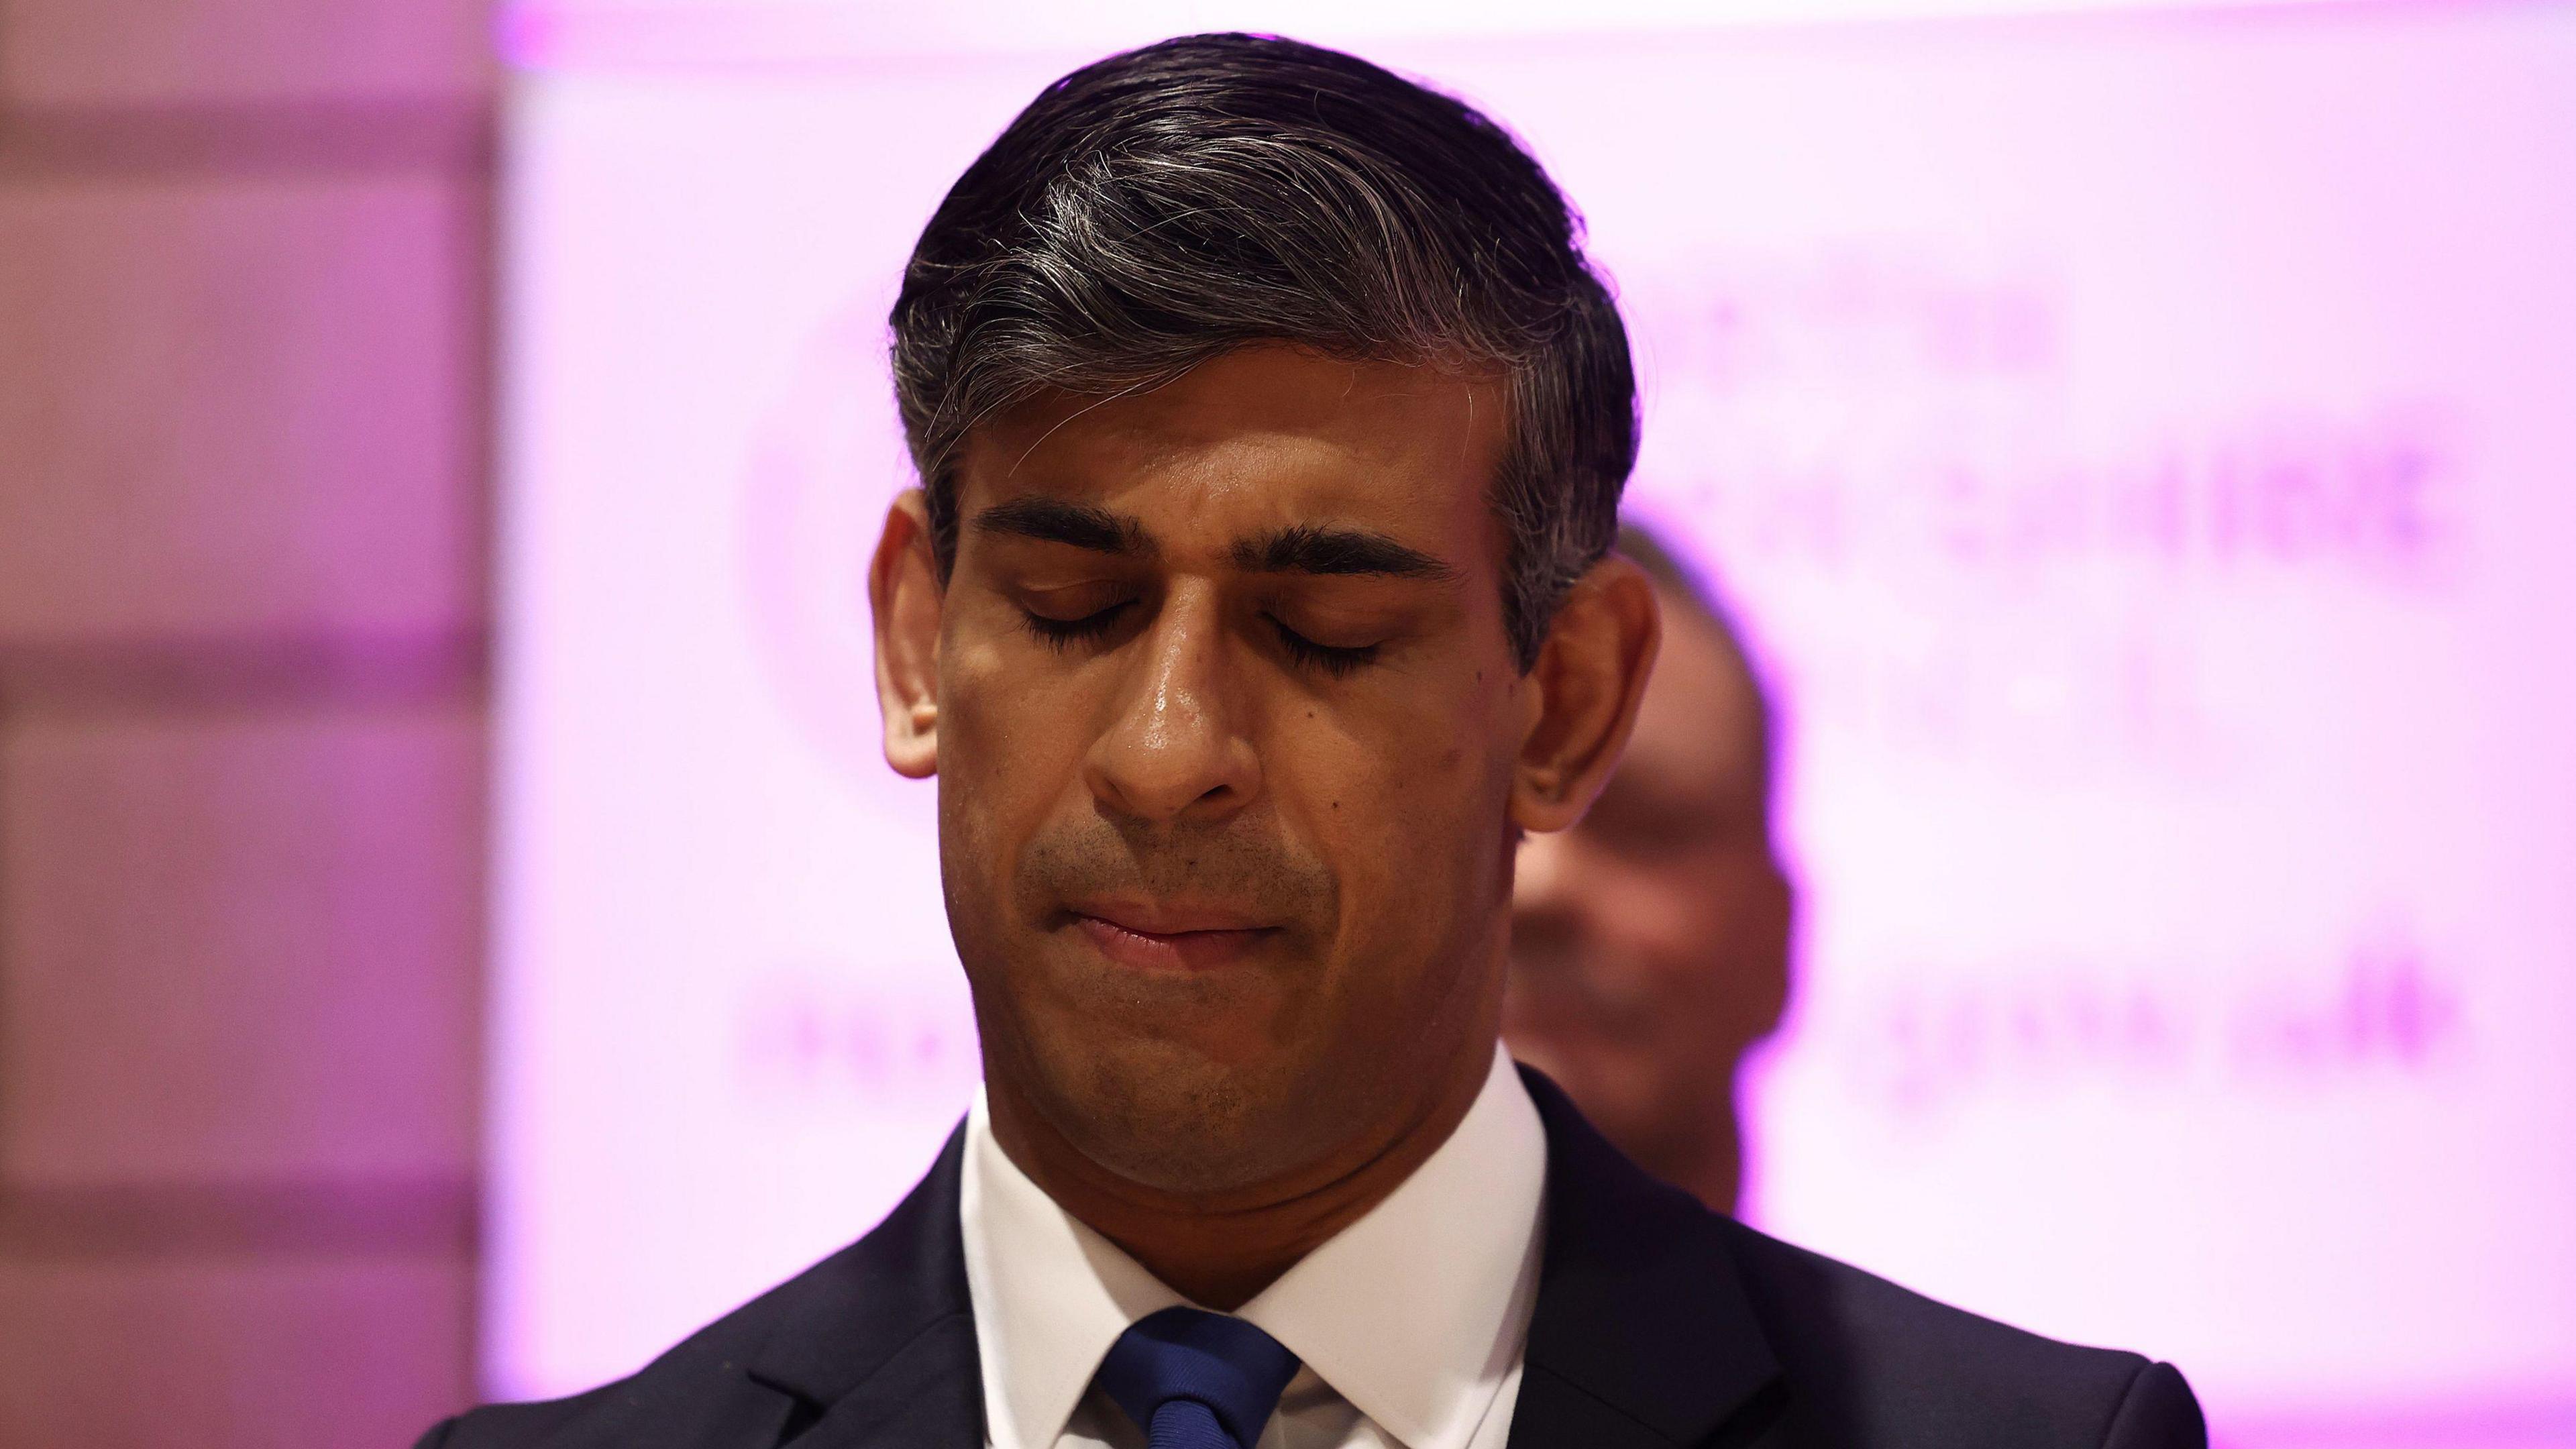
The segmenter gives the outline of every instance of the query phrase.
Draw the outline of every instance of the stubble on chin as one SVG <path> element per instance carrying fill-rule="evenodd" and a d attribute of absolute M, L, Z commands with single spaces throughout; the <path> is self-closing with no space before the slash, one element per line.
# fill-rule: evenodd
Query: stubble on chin
<path fill-rule="evenodd" d="M 989 1075 L 1008 1073 L 1014 1093 L 1061 1139 L 1109 1176 L 1156 1192 L 1200 1198 L 1236 1193 L 1293 1173 L 1321 1130 L 1316 1064 L 1298 1062 L 1299 1017 L 1320 1008 L 1339 899 L 1335 880 L 1323 864 L 1243 820 L 1203 830 L 1141 829 L 1095 817 L 1042 831 L 1017 852 L 1007 883 L 985 878 L 1003 915 L 955 931 L 977 999 Z M 1100 960 L 1066 920 L 1065 903 L 1120 895 L 1221 902 L 1281 929 L 1270 959 L 1205 978 L 1141 978 Z M 952 918 L 961 904 L 952 886 Z"/>
<path fill-rule="evenodd" d="M 1283 1135 L 1277 1128 L 1275 1106 L 1243 1070 L 1163 1051 L 1121 1051 L 1112 1048 L 1063 1065 L 1053 1125 L 1084 1156 L 1115 1178 L 1162 1193 L 1198 1198 L 1241 1192 L 1292 1170 L 1296 1163 L 1282 1159 Z"/>

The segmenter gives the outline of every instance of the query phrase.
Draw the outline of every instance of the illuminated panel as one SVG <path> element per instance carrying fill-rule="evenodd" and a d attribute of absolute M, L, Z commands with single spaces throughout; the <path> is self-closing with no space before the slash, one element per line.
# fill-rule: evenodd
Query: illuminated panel
<path fill-rule="evenodd" d="M 1769 1228 L 1961 1303 L 2064 1336 L 2153 1348 L 2194 1376 L 2225 1438 L 2244 1444 L 2545 1444 L 2576 1437 L 2576 457 L 2576 12 L 2501 5 L 1974 21 L 1369 46 L 1486 103 L 1526 136 L 1582 205 L 1634 320 L 1649 393 L 1638 508 L 1684 535 L 1735 595 L 1789 714 L 1789 831 L 1805 889 L 1805 952 L 1791 1029 L 1758 1078 L 1752 1213 Z M 936 196 L 1019 105 L 1078 56 L 783 68 L 581 67 L 524 77 L 512 123 L 502 801 L 488 1371 L 496 1393 L 558 1392 L 607 1378 L 865 1228 L 914 1180 L 973 1088 L 974 1036 L 939 908 L 928 792 L 877 760 L 860 570 L 885 498 L 907 480 L 880 355 L 894 272 Z"/>

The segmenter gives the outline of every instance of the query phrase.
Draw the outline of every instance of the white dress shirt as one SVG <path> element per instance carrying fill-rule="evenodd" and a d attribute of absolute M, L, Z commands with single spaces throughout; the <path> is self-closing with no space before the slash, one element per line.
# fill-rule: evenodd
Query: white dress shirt
<path fill-rule="evenodd" d="M 1395 1191 L 1236 1311 L 1302 1360 L 1256 1449 L 1502 1449 L 1508 1434 L 1538 1277 L 1546 1144 L 1538 1115 L 1507 1055 L 1499 1047 L 1488 1080 L 1455 1132 Z M 987 1443 L 994 1449 L 1142 1449 L 1144 1436 L 1090 1380 L 1107 1351 L 1133 1321 L 1187 1300 L 1056 1203 L 1000 1149 L 980 1089 L 968 1117 L 961 1190 L 964 1255 L 981 1361 Z"/>

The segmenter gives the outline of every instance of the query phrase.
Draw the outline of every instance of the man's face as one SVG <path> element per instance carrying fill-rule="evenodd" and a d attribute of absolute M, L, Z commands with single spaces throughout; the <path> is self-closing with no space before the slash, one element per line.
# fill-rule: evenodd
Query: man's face
<path fill-rule="evenodd" d="M 1511 862 L 1509 811 L 1515 759 L 1537 716 L 1507 643 L 1500 601 L 1502 544 L 1487 492 L 1506 434 L 1500 387 L 1422 367 L 1332 361 L 1281 346 L 1228 354 L 1155 391 L 1108 400 L 1044 399 L 975 430 L 957 471 L 958 552 L 937 606 L 936 762 L 946 909 L 973 989 L 990 1077 L 1093 1162 L 1124 1179 L 1171 1192 L 1220 1193 L 1293 1175 L 1418 1122 L 1466 1054 L 1480 1074 L 1499 1014 Z"/>
<path fill-rule="evenodd" d="M 1759 699 L 1744 662 L 1714 624 L 1690 602 L 1664 595 L 1665 641 L 1624 760 L 1583 823 L 1558 835 L 1530 838 L 1521 851 L 1506 1037 L 1516 1055 L 1552 1074 L 1603 1131 L 1646 1166 L 1695 1187 L 1710 1180 L 1706 1158 L 1726 1160 L 1724 1196 L 1732 1195 L 1733 1081 L 1742 1053 L 1776 1024 L 1786 993 L 1790 900 L 1767 833 Z"/>

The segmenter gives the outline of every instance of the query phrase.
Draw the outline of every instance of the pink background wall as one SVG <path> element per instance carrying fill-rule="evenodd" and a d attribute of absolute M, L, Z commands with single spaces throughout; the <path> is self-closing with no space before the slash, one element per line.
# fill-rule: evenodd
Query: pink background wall
<path fill-rule="evenodd" d="M 486 359 L 494 81 L 483 6 L 458 0 L 13 0 L 0 10 L 0 1444 L 273 1448 L 400 1444 L 472 1395 L 485 831 Z"/>

